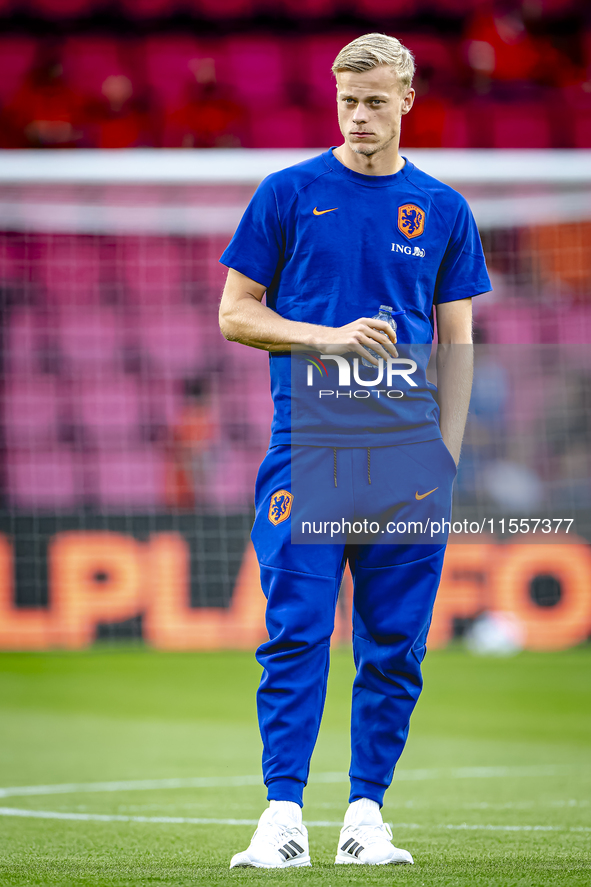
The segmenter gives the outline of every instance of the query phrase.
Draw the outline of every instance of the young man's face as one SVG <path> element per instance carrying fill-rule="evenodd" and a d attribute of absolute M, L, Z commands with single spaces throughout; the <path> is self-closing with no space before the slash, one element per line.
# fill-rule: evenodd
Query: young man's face
<path fill-rule="evenodd" d="M 398 147 L 401 116 L 409 112 L 414 100 L 414 89 L 401 86 L 395 68 L 383 65 L 362 73 L 343 71 L 337 72 L 337 97 L 339 126 L 349 148 L 356 153 L 371 156 L 391 146 Z"/>

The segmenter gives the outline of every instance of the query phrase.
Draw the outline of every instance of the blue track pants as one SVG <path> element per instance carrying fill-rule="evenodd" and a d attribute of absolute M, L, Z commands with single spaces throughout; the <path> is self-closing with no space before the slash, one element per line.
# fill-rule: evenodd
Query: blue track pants
<path fill-rule="evenodd" d="M 444 557 L 445 543 L 429 544 L 292 544 L 291 523 L 299 512 L 296 490 L 290 515 L 283 520 L 272 508 L 276 491 L 291 491 L 291 457 L 303 461 L 312 503 L 306 503 L 307 512 L 318 516 L 412 520 L 431 518 L 449 520 L 455 464 L 442 439 L 415 444 L 371 449 L 371 475 L 366 448 L 293 447 L 279 446 L 269 450 L 261 466 L 256 484 L 256 515 L 252 536 L 260 567 L 262 588 L 267 598 L 266 622 L 270 639 L 256 651 L 263 673 L 257 697 L 259 723 L 263 744 L 263 773 L 269 799 L 293 801 L 301 805 L 324 705 L 329 665 L 329 650 L 339 589 L 347 560 L 353 577 L 353 653 L 357 671 L 353 686 L 351 726 L 351 801 L 365 797 L 381 803 L 407 739 L 411 714 L 422 689 L 421 665 Z"/>

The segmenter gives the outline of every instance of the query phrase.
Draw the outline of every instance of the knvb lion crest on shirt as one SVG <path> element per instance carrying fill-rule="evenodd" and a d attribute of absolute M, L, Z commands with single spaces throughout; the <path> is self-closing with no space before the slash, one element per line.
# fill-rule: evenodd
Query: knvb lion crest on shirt
<path fill-rule="evenodd" d="M 271 498 L 269 509 L 268 518 L 273 525 L 277 525 L 287 519 L 290 516 L 293 499 L 293 495 L 288 491 L 281 489 L 274 493 Z"/>
<path fill-rule="evenodd" d="M 411 203 L 407 203 L 399 207 L 398 212 L 398 227 L 402 234 L 409 239 L 415 238 L 423 234 L 425 226 L 425 213 L 421 208 Z"/>

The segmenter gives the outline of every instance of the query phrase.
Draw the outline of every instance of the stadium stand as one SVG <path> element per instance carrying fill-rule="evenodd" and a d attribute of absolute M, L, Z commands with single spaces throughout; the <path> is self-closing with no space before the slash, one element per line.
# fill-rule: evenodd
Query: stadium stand
<path fill-rule="evenodd" d="M 396 34 L 416 53 L 418 102 L 405 128 L 404 144 L 413 147 L 591 147 L 591 27 L 587 5 L 577 1 L 521 5 L 496 2 L 485 6 L 464 0 L 354 0 L 345 8 L 331 0 L 284 0 L 274 3 L 250 0 L 123 0 L 110 4 L 106 20 L 103 5 L 87 0 L 29 0 L 30 20 L 47 21 L 48 28 L 25 27 L 10 6 L 0 10 L 4 33 L 0 40 L 0 147 L 316 147 L 338 137 L 334 127 L 324 121 L 333 118 L 334 86 L 328 73 L 338 48 L 364 30 L 385 30 Z"/>
<path fill-rule="evenodd" d="M 7 500 L 15 508 L 63 511 L 76 507 L 141 510 L 206 508 L 247 508 L 258 461 L 267 444 L 271 412 L 265 352 L 233 347 L 218 336 L 215 319 L 216 302 L 223 271 L 216 262 L 222 238 L 6 234 L 0 236 L 0 286 L 4 295 L 4 382 L 3 417 Z M 573 353 L 577 373 L 590 373 L 591 361 L 577 345 L 591 338 L 591 302 L 589 298 L 588 223 L 519 228 L 518 249 L 507 245 L 507 234 L 486 233 L 485 244 L 495 281 L 496 297 L 476 304 L 478 341 L 496 343 L 487 377 L 496 385 L 509 385 L 504 414 L 490 414 L 475 417 L 488 431 L 509 420 L 530 434 L 527 445 L 534 454 L 545 441 L 533 432 L 543 424 L 547 404 L 540 385 L 515 386 L 502 370 L 502 349 L 520 343 L 531 359 L 537 346 L 568 346 L 559 360 Z M 64 281 L 61 298 L 55 280 Z"/>

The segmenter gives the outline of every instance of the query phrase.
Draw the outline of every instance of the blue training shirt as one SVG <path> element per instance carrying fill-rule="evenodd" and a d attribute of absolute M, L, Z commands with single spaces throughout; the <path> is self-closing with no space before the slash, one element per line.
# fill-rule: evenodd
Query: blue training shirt
<path fill-rule="evenodd" d="M 332 148 L 319 156 L 268 176 L 259 186 L 220 261 L 266 287 L 266 305 L 287 319 L 334 327 L 377 314 L 381 303 L 394 307 L 398 342 L 422 347 L 425 354 L 434 337 L 433 305 L 475 296 L 491 289 L 478 230 L 466 200 L 458 192 L 421 171 L 408 161 L 395 175 L 369 176 L 348 169 L 334 156 Z M 371 446 L 413 443 L 440 437 L 437 405 L 433 396 L 434 387 L 425 380 L 426 359 L 417 373 L 418 386 L 399 385 L 405 395 L 399 400 L 372 396 L 371 406 L 326 396 L 303 418 L 292 420 L 292 362 L 290 353 L 270 352 L 271 390 L 275 406 L 270 446 L 290 443 L 337 446 Z M 337 362 L 324 361 L 322 387 L 337 391 Z M 418 356 L 402 346 L 398 346 L 399 355 L 412 358 Z M 293 360 L 306 363 L 302 355 Z M 367 379 L 376 375 L 367 369 Z"/>

